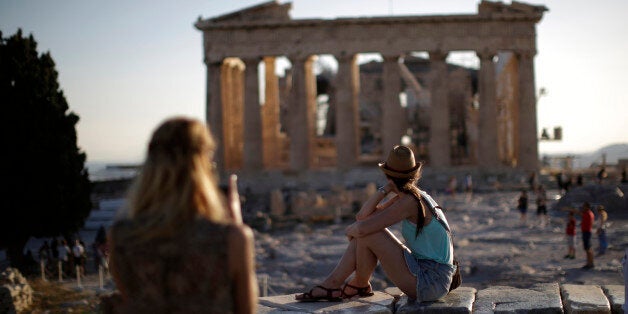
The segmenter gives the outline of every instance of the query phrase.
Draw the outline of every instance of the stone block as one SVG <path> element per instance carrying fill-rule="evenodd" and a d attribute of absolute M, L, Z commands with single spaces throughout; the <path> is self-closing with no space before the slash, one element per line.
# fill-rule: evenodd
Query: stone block
<path fill-rule="evenodd" d="M 523 289 L 505 286 L 493 286 L 479 291 L 476 296 L 474 313 L 508 313 L 531 312 L 556 313 L 563 313 L 563 306 L 561 301 L 559 287 L 557 283 L 550 283 L 548 284 L 537 284 L 527 289 Z"/>
<path fill-rule="evenodd" d="M 625 302 L 625 287 L 622 285 L 603 285 L 602 289 L 608 300 L 610 304 L 612 313 L 624 313 L 622 307 Z"/>
<path fill-rule="evenodd" d="M 475 300 L 476 289 L 471 287 L 459 287 L 448 294 L 447 296 L 440 300 L 433 302 L 422 302 L 402 301 L 402 305 L 396 313 L 471 313 L 473 309 L 473 304 Z M 407 300 L 407 296 L 402 299 Z"/>
<path fill-rule="evenodd" d="M 294 294 L 266 297 L 259 298 L 259 307 L 257 313 L 287 313 L 330 313 L 334 312 L 351 313 L 361 313 L 384 314 L 393 313 L 392 309 L 393 297 L 387 294 L 380 292 L 375 292 L 374 296 L 366 298 L 362 298 L 350 300 L 345 300 L 341 302 L 297 302 L 294 298 Z"/>
<path fill-rule="evenodd" d="M 585 313 L 589 314 L 602 313 L 610 313 L 610 304 L 600 287 L 595 285 L 583 285 L 565 284 L 561 286 L 561 291 L 565 312 L 569 314 L 574 313 Z"/>

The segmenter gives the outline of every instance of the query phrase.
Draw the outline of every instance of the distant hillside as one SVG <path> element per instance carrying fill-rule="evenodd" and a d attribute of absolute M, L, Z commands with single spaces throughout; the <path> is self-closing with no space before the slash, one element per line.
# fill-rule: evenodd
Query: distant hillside
<path fill-rule="evenodd" d="M 628 159 L 628 143 L 624 143 L 620 144 L 615 144 L 606 146 L 599 149 L 591 153 L 578 154 L 574 165 L 582 168 L 586 168 L 592 166 L 594 167 L 602 163 L 603 155 L 606 154 L 606 164 L 616 164 L 619 159 Z"/>

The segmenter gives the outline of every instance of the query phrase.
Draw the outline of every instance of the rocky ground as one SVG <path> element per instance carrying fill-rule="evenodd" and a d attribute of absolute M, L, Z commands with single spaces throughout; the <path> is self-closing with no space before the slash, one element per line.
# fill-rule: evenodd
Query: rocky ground
<path fill-rule="evenodd" d="M 527 223 L 520 222 L 520 214 L 515 208 L 518 192 L 500 192 L 471 195 L 433 195 L 436 200 L 447 209 L 447 216 L 455 232 L 456 256 L 461 262 L 464 286 L 470 286 L 481 289 L 491 285 L 506 285 L 516 287 L 528 287 L 534 283 L 549 282 L 584 284 L 623 284 L 621 269 L 621 260 L 628 245 L 628 214 L 609 212 L 610 228 L 608 232 L 610 247 L 606 254 L 595 258 L 595 270 L 582 270 L 585 260 L 581 240 L 577 245 L 576 259 L 563 259 L 567 249 L 564 236 L 566 212 L 550 211 L 550 222 L 543 227 L 536 217 L 536 206 L 532 205 L 528 212 Z M 333 268 L 347 245 L 343 229 L 352 222 L 348 220 L 340 224 L 296 225 L 272 232 L 256 234 L 257 265 L 261 283 L 267 278 L 268 295 L 287 294 L 305 291 L 320 282 Z M 379 266 L 371 283 L 378 290 L 393 284 L 386 280 Z M 554 200 L 558 198 L 556 191 L 549 191 L 548 196 Z M 400 226 L 393 226 L 393 232 L 399 234 Z M 594 249 L 597 248 L 597 238 L 593 236 Z"/>

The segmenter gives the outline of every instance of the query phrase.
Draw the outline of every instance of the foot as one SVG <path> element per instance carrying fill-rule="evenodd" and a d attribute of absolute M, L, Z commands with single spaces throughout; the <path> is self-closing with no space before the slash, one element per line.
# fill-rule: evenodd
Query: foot
<path fill-rule="evenodd" d="M 568 254 L 564 256 L 564 259 L 568 259 L 572 257 L 570 256 L 572 255 Z"/>
<path fill-rule="evenodd" d="M 582 269 L 585 270 L 593 269 L 594 267 L 594 265 L 592 264 L 587 264 L 583 266 Z"/>
<path fill-rule="evenodd" d="M 362 297 L 366 297 L 374 295 L 370 283 L 368 283 L 368 285 L 364 287 L 358 287 L 347 283 L 343 286 L 342 291 L 342 296 L 344 299 L 348 299 L 352 298 L 356 296 Z"/>
<path fill-rule="evenodd" d="M 302 302 L 314 302 L 323 300 L 326 301 L 341 301 L 343 293 L 342 293 L 341 289 L 337 288 L 327 288 L 320 285 L 315 286 L 315 287 L 304 293 L 295 295 L 295 300 Z"/>

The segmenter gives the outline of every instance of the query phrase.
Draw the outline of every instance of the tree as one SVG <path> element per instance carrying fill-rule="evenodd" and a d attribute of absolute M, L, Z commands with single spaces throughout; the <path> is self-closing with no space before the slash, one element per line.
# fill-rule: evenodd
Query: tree
<path fill-rule="evenodd" d="M 57 81 L 58 74 L 50 53 L 38 54 L 36 42 L 31 34 L 28 38 L 22 36 L 22 31 L 18 30 L 16 34 L 5 39 L 0 31 L 0 135 L 2 151 L 0 155 L 0 181 L 0 249 L 7 249 L 7 255 L 14 266 L 22 266 L 22 251 L 30 236 L 43 237 L 73 234 L 82 226 L 91 209 L 89 177 L 85 165 L 86 155 L 78 149 L 75 126 L 79 119 L 77 115 L 68 111 L 68 105 Z"/>

